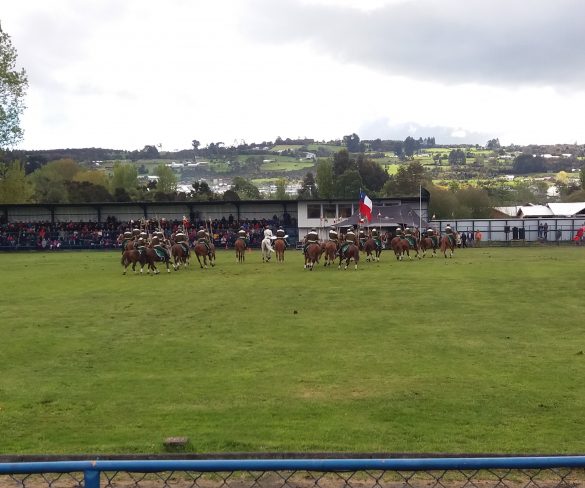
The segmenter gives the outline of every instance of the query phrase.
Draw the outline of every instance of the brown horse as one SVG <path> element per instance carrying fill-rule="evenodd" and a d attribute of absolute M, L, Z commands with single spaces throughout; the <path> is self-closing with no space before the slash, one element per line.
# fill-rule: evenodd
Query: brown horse
<path fill-rule="evenodd" d="M 171 255 L 174 260 L 173 266 L 176 271 L 182 264 L 184 268 L 187 267 L 189 263 L 190 255 L 190 250 L 189 245 L 186 241 L 182 243 L 174 243 L 171 248 Z"/>
<path fill-rule="evenodd" d="M 121 260 L 121 263 L 124 267 L 123 275 L 125 275 L 130 264 L 132 265 L 132 271 L 136 274 L 136 263 L 139 263 L 141 275 L 143 272 L 143 268 L 146 263 L 146 257 L 144 253 L 138 250 L 132 249 L 123 252 Z"/>
<path fill-rule="evenodd" d="M 128 239 L 125 245 L 121 247 L 121 250 L 123 254 L 126 250 L 127 251 L 135 249 L 134 245 L 135 243 L 134 239 Z M 117 239 L 117 244 L 123 244 L 124 240 L 126 240 L 122 233 Z"/>
<path fill-rule="evenodd" d="M 321 253 L 321 245 L 315 242 L 311 242 L 313 243 L 308 244 L 305 250 L 305 263 L 304 267 L 312 271 L 315 264 L 318 264 Z"/>
<path fill-rule="evenodd" d="M 341 269 L 341 264 L 344 259 L 345 261 L 345 265 L 344 269 L 347 269 L 351 260 L 353 259 L 355 265 L 354 269 L 357 270 L 358 266 L 359 258 L 359 247 L 353 243 L 349 243 L 349 245 L 347 246 L 342 245 L 339 258 L 339 262 L 338 269 Z"/>
<path fill-rule="evenodd" d="M 382 251 L 381 246 L 378 246 L 375 240 L 370 236 L 365 242 L 363 246 L 363 250 L 366 254 L 366 261 L 370 262 L 370 260 L 379 262 L 380 255 Z"/>
<path fill-rule="evenodd" d="M 424 258 L 426 254 L 427 249 L 428 250 L 432 251 L 431 257 L 435 257 L 438 246 L 435 240 L 430 237 L 424 237 L 420 242 L 420 249 L 422 252 L 422 257 Z"/>
<path fill-rule="evenodd" d="M 397 260 L 403 260 L 405 253 L 409 259 L 413 259 L 410 255 L 410 250 L 414 250 L 416 253 L 415 257 L 421 259 L 419 252 L 419 243 L 415 239 L 415 244 L 413 247 L 407 239 L 396 236 L 391 240 L 391 246 L 395 254 Z"/>
<path fill-rule="evenodd" d="M 209 258 L 209 264 L 213 267 L 215 264 L 215 248 L 213 244 L 209 242 L 209 249 L 204 242 L 197 242 L 194 247 L 193 251 L 196 256 L 199 263 L 201 269 L 207 268 L 207 263 Z M 203 259 L 203 264 L 201 261 L 201 256 Z"/>
<path fill-rule="evenodd" d="M 276 259 L 278 263 L 283 263 L 284 261 L 284 255 L 286 247 L 286 243 L 285 243 L 284 239 L 277 238 L 274 243 L 273 245 L 276 253 Z"/>
<path fill-rule="evenodd" d="M 170 258 L 168 254 L 165 254 L 163 258 L 158 254 L 154 248 L 150 247 L 145 247 L 145 259 L 148 266 L 148 274 L 152 270 L 155 275 L 160 273 L 156 266 L 155 262 L 163 262 L 165 265 L 168 273 L 170 273 Z"/>
<path fill-rule="evenodd" d="M 322 244 L 322 250 L 321 254 L 325 256 L 324 262 L 324 266 L 329 266 L 335 262 L 337 255 L 338 246 L 337 242 L 332 240 L 328 240 Z"/>
<path fill-rule="evenodd" d="M 443 253 L 445 258 L 447 258 L 447 251 L 449 251 L 449 258 L 452 258 L 453 256 L 454 251 L 455 247 L 455 238 L 451 239 L 447 235 L 443 235 L 441 239 L 440 244 L 440 249 L 441 253 Z"/>
<path fill-rule="evenodd" d="M 234 246 L 236 254 L 236 262 L 241 263 L 245 262 L 245 258 L 246 244 L 244 240 L 240 238 L 237 238 L 234 244 Z"/>

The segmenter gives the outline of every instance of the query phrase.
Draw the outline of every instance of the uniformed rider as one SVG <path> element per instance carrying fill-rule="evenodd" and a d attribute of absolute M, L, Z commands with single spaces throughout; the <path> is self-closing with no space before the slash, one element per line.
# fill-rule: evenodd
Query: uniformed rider
<path fill-rule="evenodd" d="M 247 248 L 248 244 L 248 236 L 246 230 L 242 227 L 241 227 L 237 234 L 238 234 L 237 238 L 243 240 Z"/>
<path fill-rule="evenodd" d="M 365 231 L 362 229 L 360 229 L 358 234 L 359 236 L 359 240 L 360 246 L 362 249 L 364 245 L 367 238 Z"/>
<path fill-rule="evenodd" d="M 453 246 L 455 246 L 456 243 L 455 238 L 455 234 L 450 224 L 447 224 L 445 228 L 445 233 L 450 240 Z"/>
<path fill-rule="evenodd" d="M 179 230 L 175 233 L 174 238 L 175 242 L 183 247 L 185 253 L 189 252 L 189 244 L 187 235 L 183 232 Z"/>
<path fill-rule="evenodd" d="M 201 226 L 197 232 L 196 234 L 196 238 L 198 243 L 202 243 L 204 244 L 206 248 L 208 253 L 210 252 L 210 238 L 209 234 L 205 228 L 205 227 Z"/>
<path fill-rule="evenodd" d="M 122 247 L 122 251 L 123 253 L 126 249 L 128 245 L 128 243 L 134 240 L 132 231 L 125 231 L 122 236 L 121 247 Z"/>
<path fill-rule="evenodd" d="M 438 246 L 438 237 L 433 229 L 429 227 L 426 231 L 426 236 L 432 240 L 434 246 Z"/>
<path fill-rule="evenodd" d="M 159 256 L 162 259 L 170 259 L 170 255 L 164 243 L 164 235 L 161 239 L 161 232 L 155 232 L 151 239 L 151 246 Z"/>
<path fill-rule="evenodd" d="M 375 242 L 378 249 L 380 250 L 382 246 L 381 245 L 381 240 L 377 229 L 375 228 L 374 227 L 371 231 L 371 236 L 374 241 Z"/>
<path fill-rule="evenodd" d="M 403 237 L 403 232 L 401 227 L 397 227 L 395 231 L 395 236 L 398 237 Z"/>
<path fill-rule="evenodd" d="M 306 250 L 310 244 L 317 243 L 318 243 L 319 240 L 319 236 L 317 230 L 313 227 L 305 237 L 305 242 L 303 248 L 303 253 L 306 253 Z"/>
<path fill-rule="evenodd" d="M 348 248 L 350 244 L 355 244 L 356 242 L 356 235 L 354 229 L 350 227 L 346 232 L 344 241 L 341 246 L 339 253 L 342 257 L 344 255 Z"/>
<path fill-rule="evenodd" d="M 286 234 L 283 228 L 281 227 L 280 226 L 276 232 L 276 237 L 277 239 L 281 239 L 283 240 L 285 244 L 285 248 L 288 248 L 288 243 L 286 239 Z"/>
<path fill-rule="evenodd" d="M 415 240 L 415 238 L 412 231 L 409 227 L 407 227 L 404 229 L 404 233 L 403 238 L 404 238 L 409 242 L 412 247 L 414 247 L 416 243 Z"/>

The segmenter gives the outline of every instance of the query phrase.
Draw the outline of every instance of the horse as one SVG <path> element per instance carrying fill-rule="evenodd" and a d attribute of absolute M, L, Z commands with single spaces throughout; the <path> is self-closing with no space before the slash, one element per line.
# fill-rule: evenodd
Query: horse
<path fill-rule="evenodd" d="M 261 242 L 262 261 L 264 262 L 268 262 L 271 257 L 271 253 L 275 251 L 274 250 L 271 245 L 272 241 L 273 240 L 269 237 L 265 237 Z"/>
<path fill-rule="evenodd" d="M 284 261 L 284 253 L 286 248 L 286 244 L 284 240 L 285 239 L 277 239 L 274 243 L 274 249 L 276 254 L 276 258 L 278 263 L 283 263 Z"/>
<path fill-rule="evenodd" d="M 324 266 L 329 266 L 335 262 L 337 256 L 337 252 L 338 246 L 336 242 L 332 240 L 329 240 L 322 244 L 322 249 L 321 254 L 325 256 L 324 262 Z"/>
<path fill-rule="evenodd" d="M 313 242 L 308 244 L 305 250 L 305 263 L 304 267 L 312 271 L 315 264 L 318 264 L 321 253 L 321 246 L 318 242 Z"/>
<path fill-rule="evenodd" d="M 215 264 L 215 248 L 213 244 L 209 242 L 209 248 L 205 243 L 201 242 L 197 242 L 193 248 L 193 251 L 197 258 L 201 269 L 207 268 L 208 258 L 209 260 L 209 264 L 213 267 Z M 203 264 L 201 263 L 201 257 L 203 257 Z"/>
<path fill-rule="evenodd" d="M 169 255 L 165 253 L 164 257 L 162 257 L 158 254 L 154 248 L 150 247 L 145 247 L 145 259 L 148 266 L 148 271 L 149 275 L 151 269 L 155 275 L 160 273 L 157 268 L 155 262 L 164 262 L 168 273 L 170 273 L 170 259 Z"/>
<path fill-rule="evenodd" d="M 135 243 L 134 239 L 126 239 L 122 233 L 116 240 L 117 244 L 123 244 L 124 240 L 126 240 L 126 242 L 125 246 L 121 246 L 121 250 L 123 254 L 126 251 L 135 249 L 134 243 L 135 245 Z"/>
<path fill-rule="evenodd" d="M 424 237 L 420 242 L 420 248 L 422 252 L 422 257 L 424 258 L 427 250 L 432 250 L 432 252 L 431 257 L 432 257 L 436 256 L 436 252 L 438 248 L 438 245 L 437 245 L 435 240 L 430 237 Z"/>
<path fill-rule="evenodd" d="M 440 249 L 441 253 L 443 253 L 445 258 L 447 258 L 447 252 L 449 249 L 449 258 L 452 258 L 453 256 L 455 245 L 455 239 L 450 239 L 448 235 L 444 235 L 441 239 L 440 244 Z"/>
<path fill-rule="evenodd" d="M 125 275 L 127 271 L 128 266 L 132 263 L 132 271 L 136 274 L 136 263 L 140 263 L 140 273 L 143 274 L 143 268 L 146 263 L 146 258 L 144 253 L 136 249 L 131 249 L 123 252 L 121 260 L 121 263 L 124 267 L 123 275 Z"/>
<path fill-rule="evenodd" d="M 363 246 L 363 250 L 366 254 L 366 259 L 369 263 L 370 260 L 379 262 L 379 258 L 382 251 L 382 249 L 371 236 L 365 242 Z"/>
<path fill-rule="evenodd" d="M 188 267 L 190 256 L 190 251 L 189 244 L 185 242 L 186 243 L 173 243 L 171 249 L 171 255 L 174 260 L 173 266 L 176 271 L 182 264 L 184 267 Z"/>
<path fill-rule="evenodd" d="M 236 262 L 241 263 L 243 263 L 245 260 L 246 242 L 242 239 L 238 238 L 235 242 L 234 246 L 236 253 Z"/>
<path fill-rule="evenodd" d="M 341 269 L 341 264 L 344 259 L 345 261 L 345 265 L 344 269 L 347 269 L 351 260 L 354 259 L 355 268 L 353 269 L 357 270 L 358 266 L 359 258 L 359 247 L 355 244 L 350 242 L 348 246 L 344 250 L 344 246 L 343 244 L 340 252 L 338 269 Z"/>
<path fill-rule="evenodd" d="M 419 252 L 419 246 L 417 241 L 415 239 L 415 244 L 413 247 L 407 239 L 396 236 L 391 240 L 391 246 L 395 254 L 397 260 L 402 260 L 405 253 L 411 260 L 410 250 L 414 250 L 416 253 L 415 257 L 421 259 Z"/>

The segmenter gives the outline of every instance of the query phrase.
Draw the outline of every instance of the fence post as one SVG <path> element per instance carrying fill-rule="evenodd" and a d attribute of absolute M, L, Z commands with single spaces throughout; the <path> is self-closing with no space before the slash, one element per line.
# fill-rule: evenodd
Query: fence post
<path fill-rule="evenodd" d="M 100 488 L 100 472 L 97 470 L 85 470 L 84 473 L 84 488 Z"/>

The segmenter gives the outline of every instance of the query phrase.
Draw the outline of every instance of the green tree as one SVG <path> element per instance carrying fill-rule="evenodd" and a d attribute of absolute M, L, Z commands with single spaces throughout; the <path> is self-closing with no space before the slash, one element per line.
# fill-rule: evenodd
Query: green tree
<path fill-rule="evenodd" d="M 346 147 L 348 151 L 354 153 L 363 152 L 365 149 L 365 143 L 361 142 L 359 136 L 354 133 L 353 134 L 344 136 L 343 139 L 343 143 Z"/>
<path fill-rule="evenodd" d="M 410 195 L 418 195 L 421 184 L 423 187 L 427 181 L 427 177 L 425 169 L 419 161 L 414 161 L 406 165 L 401 165 L 398 169 L 397 174 L 390 176 L 383 188 L 382 193 L 387 196 L 395 196 L 399 195 L 403 196 Z"/>
<path fill-rule="evenodd" d="M 495 138 L 488 141 L 486 147 L 489 150 L 499 150 L 501 147 L 500 143 L 499 138 Z"/>
<path fill-rule="evenodd" d="M 580 171 L 580 179 L 579 177 L 580 185 L 581 189 L 585 190 L 585 166 L 583 166 Z"/>
<path fill-rule="evenodd" d="M 299 198 L 304 199 L 313 199 L 318 198 L 318 190 L 315 178 L 312 172 L 308 172 L 303 179 L 302 183 L 301 188 L 298 192 Z"/>
<path fill-rule="evenodd" d="M 279 178 L 276 183 L 276 191 L 274 197 L 278 200 L 285 200 L 290 198 L 286 192 L 286 179 L 284 178 Z"/>
<path fill-rule="evenodd" d="M 404 143 L 403 148 L 404 154 L 408 157 L 412 157 L 417 149 L 417 142 L 413 137 L 409 136 L 404 140 Z"/>
<path fill-rule="evenodd" d="M 111 193 L 115 196 L 117 191 L 120 196 L 122 196 L 122 192 L 118 191 L 119 189 L 124 190 L 124 194 L 128 195 L 131 197 L 136 194 L 136 189 L 138 185 L 138 173 L 136 167 L 132 164 L 123 164 L 117 161 L 114 165 L 112 177 L 110 183 Z M 116 197 L 116 201 L 127 201 L 125 200 L 118 200 Z"/>
<path fill-rule="evenodd" d="M 261 199 L 261 195 L 258 188 L 252 183 L 248 180 L 242 177 L 235 177 L 232 182 L 232 186 L 231 189 L 235 191 L 239 195 L 241 199 Z"/>
<path fill-rule="evenodd" d="M 24 110 L 24 98 L 28 84 L 28 80 L 24 69 L 17 70 L 15 66 L 17 55 L 17 51 L 13 46 L 10 37 L 2 29 L 0 24 L 0 149 L 13 145 L 21 140 L 23 133 L 20 127 L 20 116 Z"/>
<path fill-rule="evenodd" d="M 363 183 L 360 175 L 357 169 L 349 169 L 336 179 L 335 186 L 335 198 L 359 199 L 360 189 L 363 188 Z"/>
<path fill-rule="evenodd" d="M 460 149 L 456 149 L 451 151 L 450 151 L 448 159 L 450 165 L 464 165 L 466 162 L 466 155 L 464 151 Z"/>
<path fill-rule="evenodd" d="M 388 179 L 389 178 L 388 174 L 381 166 L 381 165 L 374 161 L 365 157 L 364 154 L 359 154 L 357 161 L 358 170 L 364 185 L 367 189 L 376 192 L 380 191 Z"/>
<path fill-rule="evenodd" d="M 30 183 L 26 177 L 23 165 L 17 161 L 13 161 L 12 163 L 0 166 L 0 203 L 25 203 L 30 200 L 31 192 Z"/>
<path fill-rule="evenodd" d="M 171 168 L 163 164 L 159 164 L 155 169 L 155 174 L 158 178 L 156 189 L 156 193 L 163 194 L 166 196 L 175 195 L 177 188 L 177 180 L 176 176 Z"/>
<path fill-rule="evenodd" d="M 315 178 L 320 198 L 329 199 L 333 198 L 335 189 L 335 181 L 333 169 L 333 162 L 328 159 L 321 159 L 316 167 L 316 178 Z"/>
<path fill-rule="evenodd" d="M 34 188 L 34 200 L 40 203 L 69 203 L 69 195 L 67 183 L 73 181 L 74 177 L 79 173 L 81 169 L 77 163 L 70 159 L 62 159 L 48 163 L 34 172 L 29 176 Z"/>
<path fill-rule="evenodd" d="M 351 159 L 349 153 L 346 149 L 343 149 L 334 154 L 333 161 L 333 173 L 335 178 L 337 178 L 348 170 L 351 169 L 357 169 L 356 165 L 355 160 Z"/>
<path fill-rule="evenodd" d="M 454 217 L 455 210 L 458 206 L 458 201 L 453 192 L 431 185 L 427 188 L 430 194 L 429 207 L 429 215 L 437 219 L 450 219 Z"/>
<path fill-rule="evenodd" d="M 213 192 L 206 181 L 199 181 L 192 184 L 193 189 L 192 196 L 197 200 L 202 201 L 206 201 L 213 200 L 215 196 Z"/>

